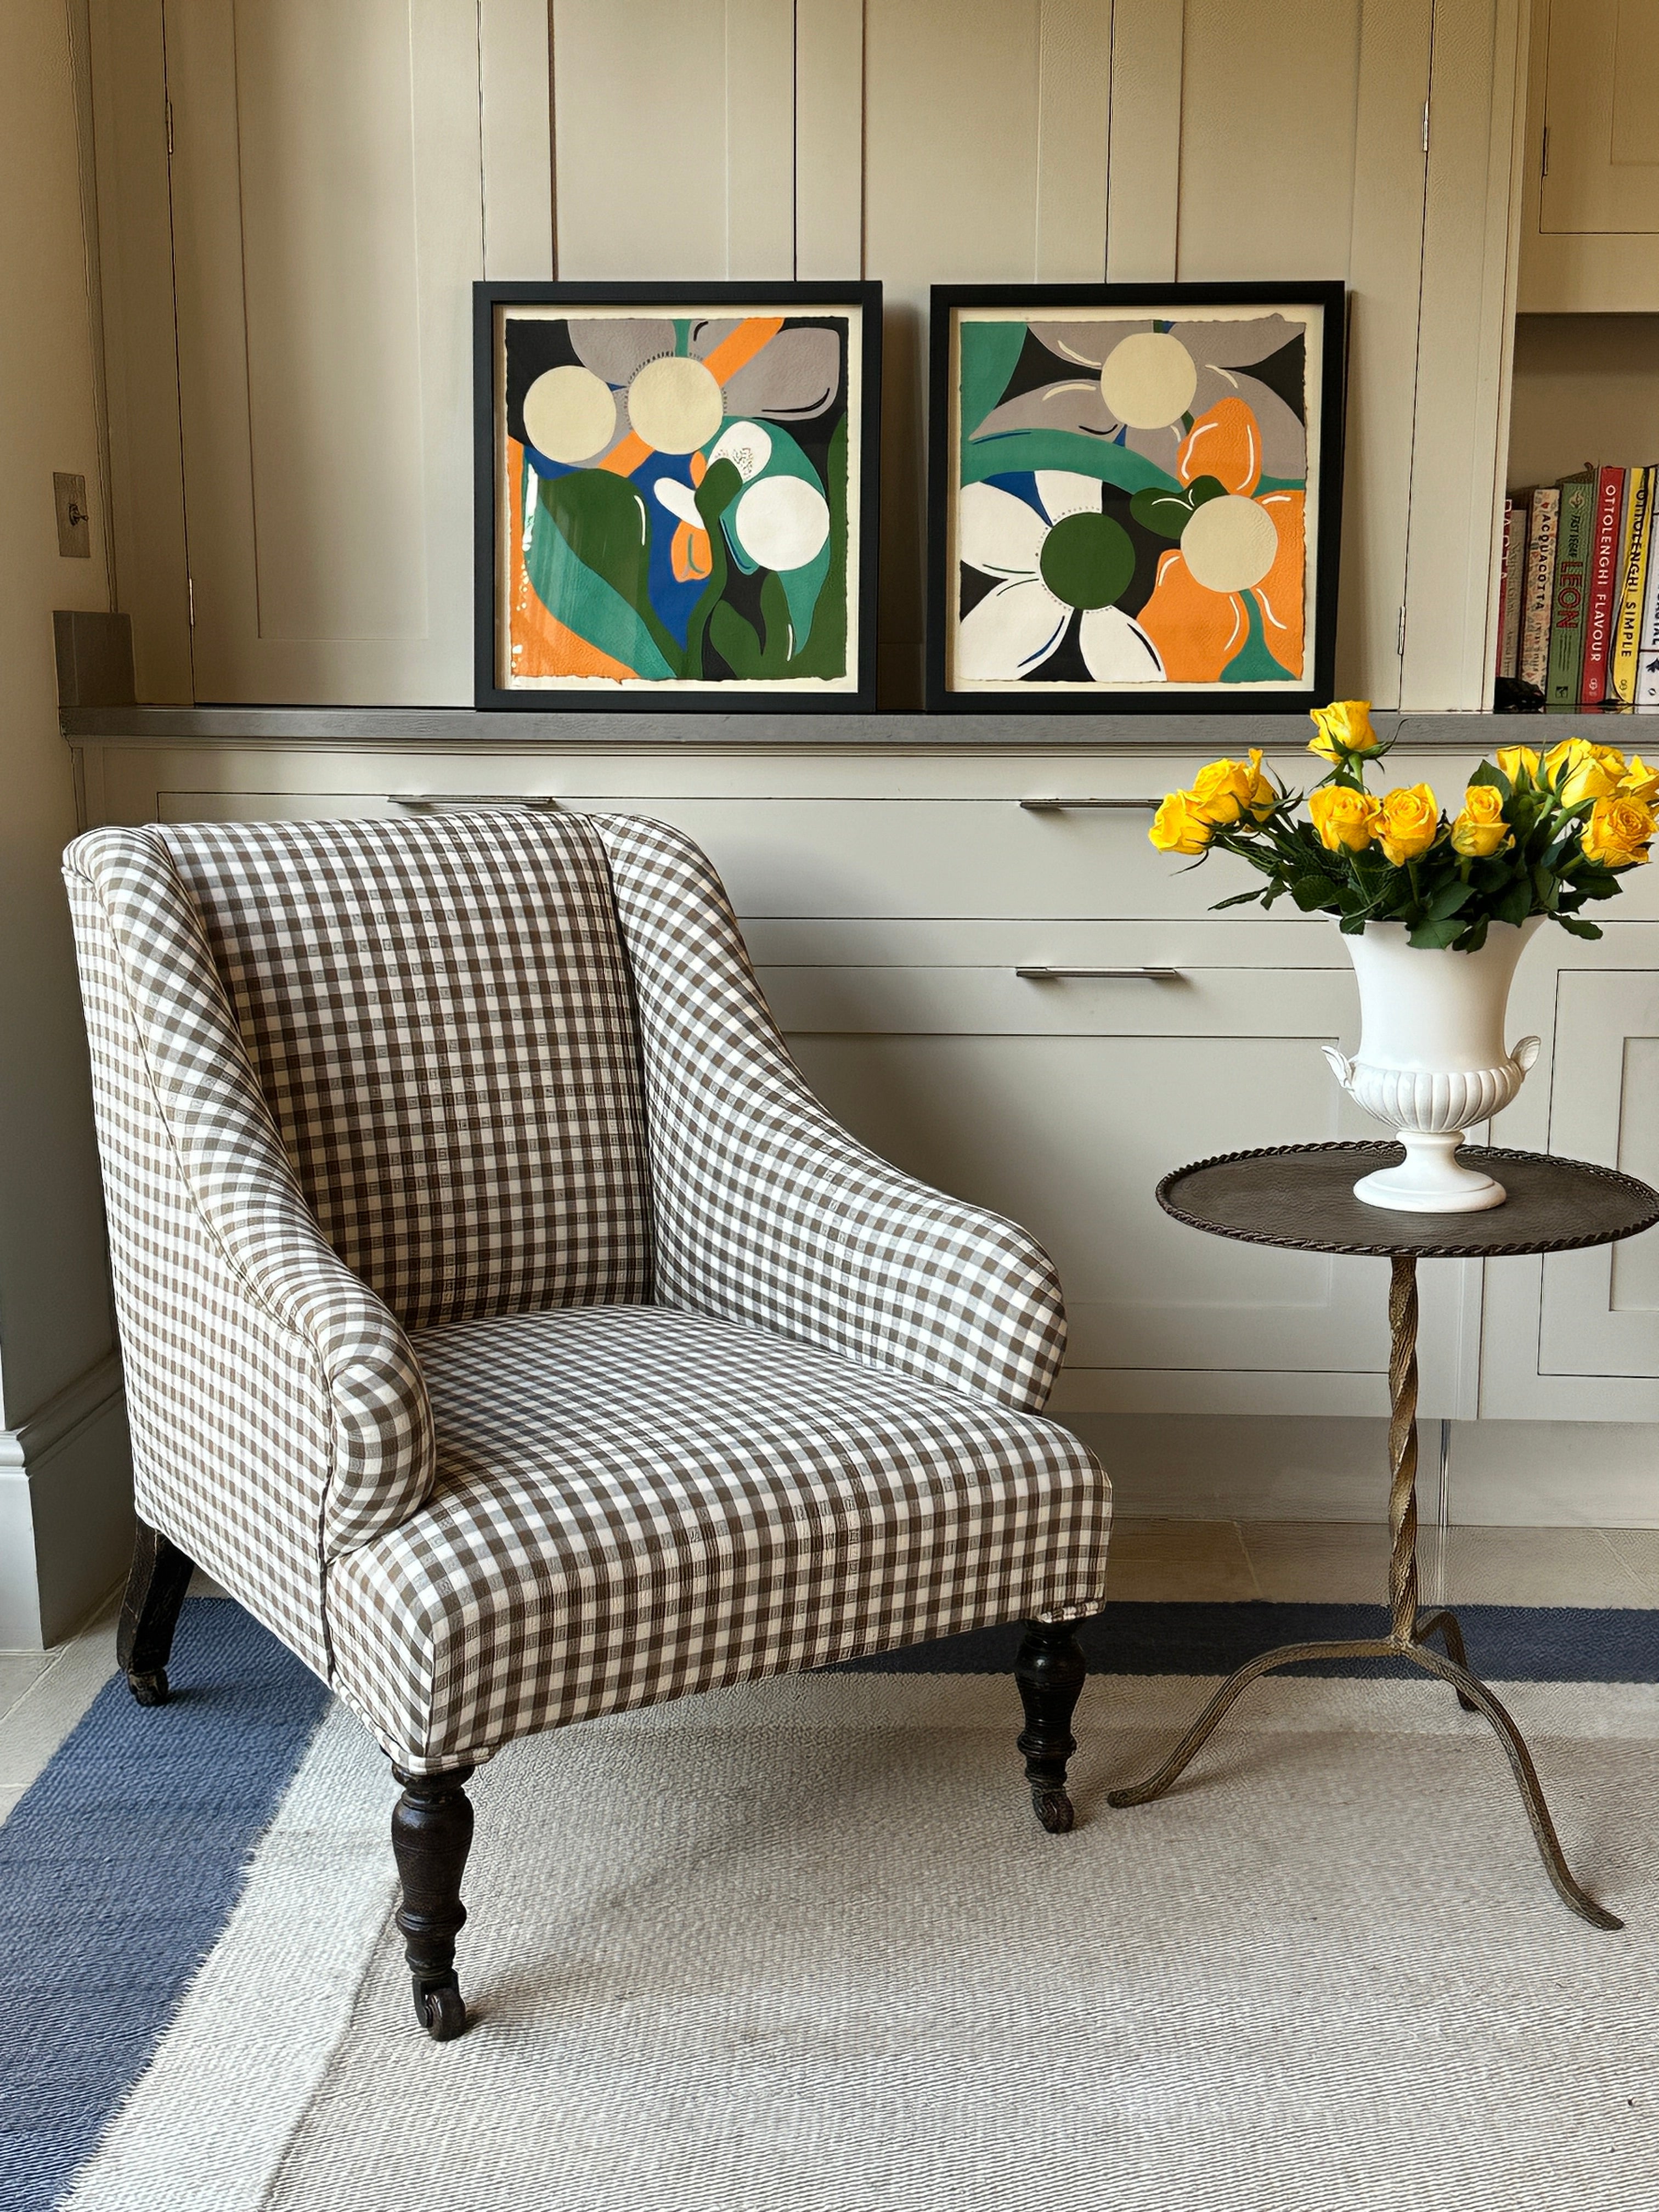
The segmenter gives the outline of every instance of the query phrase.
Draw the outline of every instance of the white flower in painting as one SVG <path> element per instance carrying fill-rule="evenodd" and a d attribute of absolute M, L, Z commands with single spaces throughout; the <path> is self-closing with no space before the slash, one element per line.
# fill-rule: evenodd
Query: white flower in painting
<path fill-rule="evenodd" d="M 957 509 L 957 550 L 963 563 L 1000 580 L 963 617 L 957 633 L 956 674 L 969 683 L 1018 680 L 1041 665 L 1058 649 L 1075 611 L 1081 610 L 1079 646 L 1090 676 L 1097 683 L 1118 684 L 1162 681 L 1164 674 L 1157 650 L 1137 623 L 1114 603 L 1127 587 L 1134 571 L 1135 552 L 1127 533 L 1103 509 L 1099 480 L 1066 471 L 1038 471 L 1035 479 L 1043 513 L 999 487 L 981 482 L 963 488 Z"/>

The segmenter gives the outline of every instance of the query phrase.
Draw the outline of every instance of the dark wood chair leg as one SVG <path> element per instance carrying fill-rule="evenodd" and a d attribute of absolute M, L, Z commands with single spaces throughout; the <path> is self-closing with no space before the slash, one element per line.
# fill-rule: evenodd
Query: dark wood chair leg
<path fill-rule="evenodd" d="M 177 1622 L 193 1571 L 192 1563 L 161 1533 L 139 1520 L 118 1633 L 117 1656 L 135 1700 L 144 1707 L 164 1705 L 170 1696 L 167 1668 Z"/>
<path fill-rule="evenodd" d="M 460 1896 L 463 1873 L 473 1835 L 474 1815 L 464 1788 L 474 1770 L 469 1765 L 432 1775 L 414 1775 L 393 1766 L 404 1792 L 392 1814 L 392 1837 L 402 1889 L 402 1903 L 395 1922 L 404 1938 L 417 2020 L 435 2041 L 451 2039 L 465 2029 L 467 2016 L 454 1967 L 455 1938 L 467 1917 Z"/>
<path fill-rule="evenodd" d="M 1084 1655 L 1070 1623 L 1030 1622 L 1015 1663 L 1015 1678 L 1023 1703 L 1026 1724 L 1018 1741 L 1037 1817 L 1045 1829 L 1056 1834 L 1069 1832 L 1074 1825 L 1074 1811 L 1066 1788 L 1067 1762 L 1076 1746 L 1069 1724 L 1088 1673 Z"/>

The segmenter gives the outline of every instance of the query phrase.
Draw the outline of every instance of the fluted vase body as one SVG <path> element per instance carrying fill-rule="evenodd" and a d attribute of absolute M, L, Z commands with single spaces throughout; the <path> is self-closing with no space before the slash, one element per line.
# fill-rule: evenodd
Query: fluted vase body
<path fill-rule="evenodd" d="M 1543 920 L 1536 916 L 1519 927 L 1493 922 L 1483 946 L 1475 952 L 1411 948 L 1403 924 L 1370 924 L 1361 934 L 1343 937 L 1358 979 L 1362 1026 L 1358 1048 L 1352 1060 L 1332 1046 L 1323 1049 L 1339 1080 L 1364 1109 L 1391 1129 L 1407 1151 L 1404 1164 L 1369 1175 L 1355 1185 L 1357 1196 L 1374 1206 L 1424 1213 L 1480 1210 L 1503 1204 L 1506 1193 L 1495 1179 L 1458 1164 L 1455 1155 L 1467 1130 L 1499 1112 L 1513 1100 L 1538 1053 L 1536 1036 L 1505 1047 L 1504 1025 L 1509 993 L 1519 957 Z"/>

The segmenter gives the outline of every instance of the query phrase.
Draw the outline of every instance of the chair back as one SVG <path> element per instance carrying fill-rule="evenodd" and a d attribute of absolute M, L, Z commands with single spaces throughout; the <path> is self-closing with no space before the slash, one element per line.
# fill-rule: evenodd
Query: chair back
<path fill-rule="evenodd" d="M 644 1299 L 651 1272 L 647 1182 L 633 1000 L 603 845 L 582 817 L 488 811 L 394 821 L 337 820 L 168 825 L 158 831 L 193 902 L 247 1056 L 302 1189 L 330 1244 L 410 1329 L 501 1313 Z"/>

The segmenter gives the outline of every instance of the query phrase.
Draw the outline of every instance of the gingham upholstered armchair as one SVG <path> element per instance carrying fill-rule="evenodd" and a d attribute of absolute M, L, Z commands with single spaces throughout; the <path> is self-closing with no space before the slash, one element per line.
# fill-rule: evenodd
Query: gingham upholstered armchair
<path fill-rule="evenodd" d="M 1064 1778 L 1084 1664 L 1070 1621 L 1102 1606 L 1109 1490 L 1090 1452 L 1039 1413 L 1063 1351 L 1064 1311 L 1049 1261 L 1020 1229 L 908 1180 L 851 1140 L 808 1093 L 769 1017 L 720 882 L 702 852 L 670 828 L 633 818 L 495 812 L 421 820 L 106 829 L 80 838 L 66 855 L 91 1048 L 141 1521 L 118 1654 L 140 1705 L 164 1701 L 172 1635 L 192 1563 L 199 1563 L 335 1689 L 380 1740 L 404 1789 L 392 1820 L 417 2015 L 441 2040 L 465 2025 L 453 1964 L 474 1766 L 520 1735 L 775 1672 L 805 1669 L 988 1623 L 1030 1620 L 1018 1665 L 1027 1775 L 1046 1827 L 1072 1826 Z"/>

